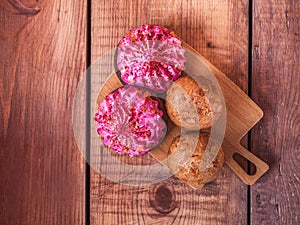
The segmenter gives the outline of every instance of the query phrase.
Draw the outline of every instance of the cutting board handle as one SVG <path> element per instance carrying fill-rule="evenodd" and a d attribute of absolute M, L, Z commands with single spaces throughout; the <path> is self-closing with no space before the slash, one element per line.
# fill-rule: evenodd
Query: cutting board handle
<path fill-rule="evenodd" d="M 255 183 L 269 168 L 269 166 L 264 162 L 239 144 L 235 145 L 237 146 L 232 146 L 232 148 L 227 148 L 225 154 L 225 162 L 244 183 L 248 185 L 251 185 Z M 256 171 L 255 174 L 251 175 L 247 174 L 237 162 L 233 157 L 235 153 L 239 154 L 243 157 L 251 162 L 256 167 Z"/>

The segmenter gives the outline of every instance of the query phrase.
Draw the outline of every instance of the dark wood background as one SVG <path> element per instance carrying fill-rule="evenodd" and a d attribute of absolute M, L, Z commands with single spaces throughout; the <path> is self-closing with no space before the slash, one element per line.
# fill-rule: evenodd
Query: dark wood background
<path fill-rule="evenodd" d="M 93 0 L 55 0 L 51 1 L 19 0 L 1 0 L 0 5 L 0 47 L 0 174 L 0 225 L 16 225 L 109 224 L 185 224 L 189 225 L 224 224 L 300 224 L 300 106 L 300 0 L 216 0 L 212 1 L 188 0 L 127 0 L 115 1 Z M 77 85 L 89 63 L 115 46 L 119 39 L 130 29 L 145 23 L 160 24 L 170 28 L 232 79 L 238 85 L 264 110 L 264 117 L 243 141 L 244 145 L 270 165 L 270 170 L 252 187 L 243 184 L 226 165 L 219 178 L 199 191 L 195 191 L 173 177 L 161 183 L 146 187 L 133 187 L 116 184 L 102 177 L 87 166 L 73 138 L 71 117 L 73 100 Z"/>

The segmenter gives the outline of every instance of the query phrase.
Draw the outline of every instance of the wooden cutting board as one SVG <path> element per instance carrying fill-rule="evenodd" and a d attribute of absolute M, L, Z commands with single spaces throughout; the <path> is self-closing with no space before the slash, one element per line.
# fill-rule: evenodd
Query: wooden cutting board
<path fill-rule="evenodd" d="M 269 166 L 245 148 L 241 146 L 240 141 L 247 133 L 263 116 L 263 112 L 246 94 L 223 73 L 214 66 L 200 54 L 190 46 L 183 42 L 183 47 L 194 55 L 191 57 L 187 57 L 186 67 L 193 67 L 199 60 L 207 66 L 217 79 L 222 90 L 225 101 L 227 118 L 225 136 L 222 146 L 225 154 L 225 162 L 241 179 L 245 184 L 252 185 L 269 169 Z M 163 142 L 155 149 L 149 152 L 155 159 L 161 162 L 166 158 L 168 149 L 174 137 L 180 134 L 180 129 L 168 120 L 168 132 Z M 105 96 L 119 87 L 123 86 L 115 73 L 113 73 L 106 81 L 99 93 L 97 100 L 97 105 L 103 100 Z M 233 158 L 234 154 L 238 154 L 251 162 L 256 168 L 254 175 L 248 175 Z"/>

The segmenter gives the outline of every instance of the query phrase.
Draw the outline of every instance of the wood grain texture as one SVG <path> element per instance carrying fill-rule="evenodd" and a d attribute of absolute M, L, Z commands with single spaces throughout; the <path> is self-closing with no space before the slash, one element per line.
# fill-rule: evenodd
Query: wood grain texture
<path fill-rule="evenodd" d="M 198 51 L 218 68 L 225 73 L 245 91 L 247 91 L 248 31 L 247 21 L 248 15 L 248 6 L 247 1 L 181 1 L 177 0 L 167 1 L 150 0 L 146 1 L 135 1 L 126 0 L 122 1 L 92 1 L 92 59 L 96 60 L 98 56 L 115 47 L 118 42 L 126 33 L 129 29 L 145 23 L 160 24 L 169 28 Z M 197 191 L 182 183 L 173 177 L 159 184 L 143 187 L 126 186 L 111 182 L 95 172 L 91 170 L 91 201 L 90 205 L 91 215 L 91 224 L 205 224 L 247 224 L 247 187 L 225 166 L 219 179 L 208 185 L 202 191 Z"/>
<path fill-rule="evenodd" d="M 283 1 L 266 0 L 268 1 L 256 0 L 254 6 L 253 13 L 254 17 L 253 22 L 254 26 L 253 33 L 253 65 L 252 96 L 264 110 L 264 117 L 261 124 L 253 130 L 252 137 L 252 151 L 259 156 L 264 158 L 271 166 L 271 170 L 257 183 L 251 189 L 251 224 L 255 225 L 268 224 L 300 224 L 300 150 L 300 141 L 299 137 L 300 131 L 300 104 L 300 13 L 300 1 Z"/>
<path fill-rule="evenodd" d="M 73 137 L 71 119 L 73 98 L 77 84 L 85 69 L 86 51 L 86 1 L 73 0 L 61 1 L 60 0 L 39 2 L 33 1 L 0 1 L 0 18 L 1 22 L 0 37 L 1 52 L 0 57 L 0 158 L 0 225 L 40 225 L 85 224 L 85 163 L 78 150 Z"/>

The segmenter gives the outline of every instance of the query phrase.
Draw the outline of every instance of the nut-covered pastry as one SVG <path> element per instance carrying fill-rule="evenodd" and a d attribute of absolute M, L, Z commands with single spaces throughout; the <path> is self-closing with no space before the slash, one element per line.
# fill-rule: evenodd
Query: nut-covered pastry
<path fill-rule="evenodd" d="M 169 148 L 168 153 L 168 166 L 175 175 L 179 180 L 183 181 L 196 188 L 202 188 L 204 184 L 216 179 L 223 165 L 224 161 L 224 153 L 222 148 L 217 147 L 218 145 L 213 141 L 215 140 L 210 140 L 210 134 L 207 132 L 189 132 L 176 137 L 173 141 Z"/>
<path fill-rule="evenodd" d="M 98 122 L 97 131 L 101 136 L 105 146 L 111 147 L 111 149 L 120 154 L 126 153 L 130 156 L 140 155 L 144 155 L 150 150 L 156 147 L 162 140 L 165 136 L 167 127 L 163 119 L 163 112 L 159 107 L 159 102 L 150 97 L 149 93 L 132 86 L 127 87 L 122 87 L 108 95 L 105 98 L 98 106 L 98 111 L 95 116 L 95 120 Z"/>
<path fill-rule="evenodd" d="M 157 93 L 165 92 L 172 84 L 177 79 L 178 79 L 184 69 L 184 63 L 186 60 L 184 54 L 184 49 L 181 45 L 181 41 L 175 36 L 174 32 L 164 27 L 155 25 L 141 25 L 143 26 L 130 30 L 129 32 L 119 43 L 116 50 L 115 61 L 115 68 L 117 74 L 124 84 L 134 85 L 146 88 Z"/>
<path fill-rule="evenodd" d="M 195 130 L 210 128 L 219 117 L 222 111 L 222 106 L 219 93 L 211 82 L 204 78 L 201 78 L 197 83 L 193 78 L 189 76 L 183 76 L 176 80 L 171 87 L 167 92 L 166 103 L 166 107 L 168 114 L 170 118 L 176 125 L 184 128 L 188 130 Z"/>

